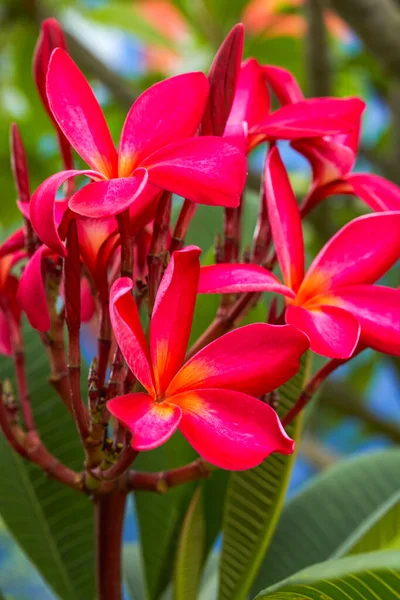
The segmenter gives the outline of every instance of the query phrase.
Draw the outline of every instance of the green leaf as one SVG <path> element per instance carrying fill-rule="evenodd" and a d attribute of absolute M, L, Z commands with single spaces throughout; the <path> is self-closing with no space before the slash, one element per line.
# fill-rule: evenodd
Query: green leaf
<path fill-rule="evenodd" d="M 199 586 L 204 556 L 206 529 L 202 486 L 200 484 L 194 493 L 187 511 L 182 527 L 175 559 L 174 578 L 174 600 L 196 600 Z"/>
<path fill-rule="evenodd" d="M 335 556 L 338 549 L 349 536 L 375 511 L 393 494 L 400 489 L 400 450 L 392 449 L 344 459 L 315 478 L 311 484 L 290 501 L 283 511 L 276 531 L 253 588 L 253 593 L 277 582 L 308 566 Z"/>
<path fill-rule="evenodd" d="M 257 596 L 257 600 L 295 600 L 398 600 L 400 585 L 400 552 L 378 552 L 349 557 L 318 564 L 302 571 L 270 588 L 266 589 Z"/>
<path fill-rule="evenodd" d="M 219 596 L 220 600 L 241 600 L 247 596 L 275 529 L 282 507 L 295 455 L 287 456 L 273 454 L 258 467 L 251 470 L 232 473 L 226 497 L 223 530 L 223 540 L 220 569 L 220 585 Z M 279 389 L 279 411 L 280 417 L 291 408 L 297 399 L 305 381 L 306 359 L 303 359 L 302 367 L 295 377 Z M 300 432 L 300 420 L 298 419 L 286 429 L 288 434 L 296 439 Z"/>
<path fill-rule="evenodd" d="M 64 600 L 89 600 L 94 597 L 94 563 L 93 508 L 88 498 L 48 478 L 35 466 L 22 459 L 11 450 L 4 438 L 0 434 L 0 469 L 2 480 L 2 491 L 0 495 L 0 513 L 7 527 L 19 545 L 57 595 Z M 37 332 L 30 331 L 25 335 L 28 381 L 37 428 L 45 445 L 63 463 L 76 470 L 82 470 L 83 454 L 74 423 L 63 405 L 47 382 L 49 374 L 46 357 Z M 11 361 L 3 357 L 0 368 L 0 378 L 14 378 Z"/>
<path fill-rule="evenodd" d="M 195 486 L 193 482 L 169 490 L 165 495 L 146 492 L 136 492 L 135 498 L 141 544 L 145 568 L 146 584 L 150 600 L 157 600 L 167 585 L 172 577 L 174 558 L 180 529 Z M 161 471 L 181 466 L 195 459 L 196 454 L 178 431 L 166 444 L 152 451 L 140 453 L 134 464 L 138 471 Z"/>
<path fill-rule="evenodd" d="M 129 592 L 130 600 L 146 600 L 147 596 L 145 586 L 143 562 L 139 545 L 136 543 L 128 543 L 123 545 L 123 569 L 124 577 Z"/>
<path fill-rule="evenodd" d="M 400 491 L 396 492 L 364 521 L 337 551 L 336 555 L 340 556 L 365 553 L 380 550 L 400 550 Z"/>

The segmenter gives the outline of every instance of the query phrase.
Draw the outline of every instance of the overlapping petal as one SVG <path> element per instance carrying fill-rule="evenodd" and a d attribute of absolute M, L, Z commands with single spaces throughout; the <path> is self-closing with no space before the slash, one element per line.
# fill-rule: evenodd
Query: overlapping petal
<path fill-rule="evenodd" d="M 299 287 L 304 275 L 304 246 L 301 221 L 296 199 L 284 166 L 277 148 L 273 148 L 268 155 L 264 174 L 265 192 L 269 219 L 276 251 L 285 284 L 296 292 Z"/>
<path fill-rule="evenodd" d="M 69 179 L 81 175 L 93 178 L 101 178 L 101 175 L 94 171 L 90 171 L 68 170 L 57 173 L 48 178 L 37 188 L 32 197 L 29 206 L 30 219 L 33 227 L 40 240 L 58 255 L 62 256 L 66 256 L 66 249 L 62 241 L 58 232 L 59 221 L 56 217 L 56 196 L 58 189 Z"/>
<path fill-rule="evenodd" d="M 347 182 L 352 188 L 353 193 L 366 203 L 369 207 L 375 211 L 396 211 L 400 210 L 400 187 L 384 178 L 373 174 L 355 173 L 347 178 Z"/>
<path fill-rule="evenodd" d="M 398 356 L 400 355 L 400 290 L 381 286 L 360 285 L 341 288 L 333 293 L 332 302 L 355 315 L 361 327 L 361 340 L 365 345 L 381 352 Z"/>
<path fill-rule="evenodd" d="M 223 388 L 238 391 L 254 396 L 259 396 L 278 387 L 291 378 L 299 369 L 301 356 L 309 346 L 308 338 L 294 327 L 255 323 L 232 331 L 219 338 L 201 350 L 187 362 L 177 374 L 168 388 L 167 395 L 179 394 L 184 391 L 205 388 Z"/>
<path fill-rule="evenodd" d="M 293 148 L 305 156 L 309 161 L 312 168 L 314 185 L 321 186 L 329 182 L 345 177 L 352 170 L 355 160 L 355 154 L 352 149 L 345 145 L 335 143 L 330 140 L 322 138 L 317 138 L 311 141 L 304 141 L 300 140 L 292 143 Z"/>
<path fill-rule="evenodd" d="M 128 177 L 141 162 L 155 151 L 166 146 L 172 142 L 193 136 L 198 129 L 207 102 L 209 86 L 206 76 L 198 71 L 169 78 L 154 85 L 145 91 L 134 103 L 128 114 L 122 131 L 119 148 L 118 167 L 118 177 Z"/>
<path fill-rule="evenodd" d="M 150 450 L 159 446 L 168 440 L 178 427 L 182 416 L 182 410 L 177 406 L 167 402 L 157 403 L 148 394 L 137 393 L 116 397 L 107 403 L 107 409 L 133 433 L 132 446 L 137 451 Z"/>
<path fill-rule="evenodd" d="M 96 266 L 101 246 L 117 229 L 117 222 L 115 218 L 92 219 L 84 217 L 76 217 L 76 221 L 78 233 L 80 251 L 82 260 L 93 276 L 96 271 Z"/>
<path fill-rule="evenodd" d="M 293 453 L 294 443 L 286 434 L 275 411 L 266 404 L 246 394 L 222 389 L 204 389 L 179 394 L 172 399 L 182 408 L 182 417 L 179 428 L 188 441 L 204 459 L 221 468 L 232 470 L 242 470 L 252 468 L 258 465 L 272 452 L 287 454 Z"/>
<path fill-rule="evenodd" d="M 335 306 L 325 305 L 317 305 L 309 309 L 304 308 L 300 306 L 291 305 L 287 307 L 285 316 L 286 322 L 293 325 L 298 328 L 307 335 L 310 341 L 310 349 L 318 354 L 332 358 L 349 358 L 353 353 L 357 345 L 360 334 L 360 326 L 356 318 L 347 311 Z"/>
<path fill-rule="evenodd" d="M 73 195 L 69 201 L 69 207 L 75 212 L 81 215 L 93 218 L 109 217 L 119 214 L 129 207 L 145 188 L 148 177 L 146 169 L 137 169 L 133 177 L 119 178 L 108 180 L 97 181 L 85 186 Z"/>
<path fill-rule="evenodd" d="M 119 346 L 129 367 L 140 382 L 150 394 L 154 392 L 153 375 L 151 366 L 150 355 L 145 337 L 141 325 L 137 306 L 131 293 L 133 285 L 132 279 L 124 277 L 117 280 L 113 285 L 110 292 L 110 311 L 111 321 L 116 339 Z"/>
<path fill-rule="evenodd" d="M 44 332 L 50 330 L 50 319 L 42 271 L 42 262 L 45 257 L 51 254 L 51 251 L 43 244 L 32 256 L 26 265 L 20 279 L 17 295 L 17 299 L 19 304 L 26 314 L 29 322 L 34 329 Z"/>
<path fill-rule="evenodd" d="M 312 263 L 305 277 L 299 293 L 303 301 L 312 296 L 340 287 L 351 285 L 372 283 L 379 279 L 400 257 L 400 211 L 365 215 L 353 220 L 340 230 L 324 247 Z"/>
<path fill-rule="evenodd" d="M 200 248 L 189 246 L 182 250 L 174 252 L 159 286 L 152 315 L 150 330 L 150 344 L 152 361 L 157 393 L 163 393 L 174 376 L 181 367 L 183 363 L 190 334 L 196 298 L 200 266 L 199 262 Z"/>
<path fill-rule="evenodd" d="M 304 96 L 298 83 L 290 71 L 280 67 L 269 65 L 263 67 L 264 72 L 266 79 L 277 97 L 279 102 L 283 105 L 290 104 L 304 100 Z"/>
<path fill-rule="evenodd" d="M 74 62 L 64 50 L 57 48 L 52 53 L 47 74 L 47 94 L 50 108 L 60 128 L 70 143 L 89 166 L 99 171 L 106 177 L 112 177 L 117 175 L 117 153 L 103 113 L 86 79 Z"/>
<path fill-rule="evenodd" d="M 237 149 L 220 138 L 211 136 L 203 136 L 195 138 L 190 138 L 172 143 L 154 153 L 141 164 L 148 170 L 150 183 L 180 195 L 188 199 L 202 204 L 235 207 L 239 205 L 240 197 L 245 184 L 246 172 L 246 160 L 244 154 Z"/>
<path fill-rule="evenodd" d="M 243 63 L 237 84 L 235 96 L 227 124 L 247 122 L 249 129 L 256 125 L 268 115 L 270 107 L 270 99 L 263 69 L 259 64 L 256 59 L 250 58 Z"/>
<path fill-rule="evenodd" d="M 248 264 L 218 264 L 201 267 L 199 282 L 198 293 L 234 293 L 258 291 L 278 293 L 288 297 L 294 298 L 295 294 L 291 289 L 281 284 L 275 275 L 266 269 L 258 265 Z"/>

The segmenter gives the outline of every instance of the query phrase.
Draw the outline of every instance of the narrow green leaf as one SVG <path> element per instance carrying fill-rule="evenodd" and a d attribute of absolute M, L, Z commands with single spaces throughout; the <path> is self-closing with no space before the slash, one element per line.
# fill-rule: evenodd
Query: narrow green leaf
<path fill-rule="evenodd" d="M 270 588 L 263 591 L 257 596 L 257 600 L 295 600 L 398 600 L 400 587 L 400 552 L 377 552 L 324 562 L 304 570 Z"/>
<path fill-rule="evenodd" d="M 365 553 L 381 550 L 400 550 L 400 491 L 397 491 L 364 521 L 336 552 L 336 556 L 341 556 Z"/>
<path fill-rule="evenodd" d="M 261 567 L 253 589 L 253 595 L 259 590 L 284 579 L 303 568 L 335 556 L 343 541 L 353 534 L 361 524 L 389 498 L 400 489 L 400 450 L 393 449 L 361 455 L 341 461 L 315 478 L 311 484 L 290 501 L 283 511 L 272 541 Z"/>
<path fill-rule="evenodd" d="M 204 556 L 206 529 L 202 486 L 199 485 L 194 493 L 187 511 L 182 527 L 175 559 L 174 576 L 174 600 L 196 600 L 199 586 Z"/>
<path fill-rule="evenodd" d="M 124 577 L 129 592 L 130 600 L 146 600 L 147 596 L 145 586 L 143 562 L 139 545 L 133 542 L 131 543 L 124 544 L 123 551 L 123 569 Z"/>
<path fill-rule="evenodd" d="M 0 469 L 2 481 L 2 491 L 0 495 L 0 513 L 6 526 L 19 545 L 57 595 L 64 600 L 89 600 L 94 597 L 94 564 L 93 509 L 88 498 L 48 478 L 35 466 L 22 459 L 11 450 L 4 438 L 0 434 Z M 51 452 L 61 461 L 76 470 L 81 470 L 83 462 L 83 454 L 74 423 L 63 405 L 47 382 L 49 374 L 46 356 L 36 332 L 31 331 L 25 335 L 26 345 L 28 382 L 37 426 L 43 441 Z M 13 380 L 13 371 L 10 359 L 3 358 L 0 367 L 0 379 L 9 378 Z"/>
<path fill-rule="evenodd" d="M 269 544 L 277 523 L 282 507 L 295 455 L 287 456 L 273 454 L 258 467 L 251 470 L 232 473 L 230 480 L 226 498 L 223 529 L 223 541 L 220 568 L 220 583 L 219 596 L 220 600 L 241 600 L 247 596 Z M 280 417 L 287 412 L 295 402 L 304 384 L 306 367 L 304 358 L 302 367 L 295 377 L 279 389 L 279 411 Z M 301 426 L 299 418 L 287 428 L 288 434 L 296 440 L 299 435 Z"/>

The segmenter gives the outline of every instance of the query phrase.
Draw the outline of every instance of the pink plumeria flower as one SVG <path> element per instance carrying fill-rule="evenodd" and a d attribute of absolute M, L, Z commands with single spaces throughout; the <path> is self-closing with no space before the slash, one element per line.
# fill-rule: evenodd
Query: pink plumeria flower
<path fill-rule="evenodd" d="M 270 96 L 267 86 L 268 78 L 263 67 L 252 57 L 245 61 L 242 66 L 233 103 L 224 134 L 226 138 L 236 143 L 239 147 L 243 147 L 243 126 L 245 139 L 245 150 L 249 152 L 260 143 L 270 140 L 295 140 L 332 134 L 342 134 L 351 130 L 354 119 L 353 114 L 360 111 L 360 106 L 364 106 L 361 100 L 354 98 L 345 99 L 329 98 L 318 98 L 305 100 L 300 92 L 299 96 L 295 102 L 288 104 L 273 112 L 270 112 Z M 297 96 L 293 93 L 293 100 Z"/>
<path fill-rule="evenodd" d="M 212 136 L 193 137 L 199 127 L 207 101 L 209 89 L 207 78 L 201 73 L 190 73 L 173 77 L 154 85 L 142 94 L 131 108 L 124 124 L 117 153 L 102 111 L 85 77 L 65 51 L 58 48 L 52 53 L 47 74 L 47 96 L 53 116 L 67 139 L 92 170 L 68 170 L 54 175 L 41 184 L 32 197 L 31 206 L 31 221 L 39 237 L 50 247 L 65 255 L 65 249 L 55 227 L 53 216 L 55 197 L 58 188 L 71 177 L 86 175 L 95 182 L 85 186 L 70 198 L 69 207 L 76 213 L 93 218 L 109 217 L 122 212 L 134 202 L 139 201 L 147 183 L 178 194 L 198 203 L 237 207 L 245 183 L 246 169 L 245 158 L 239 150 L 220 138 Z"/>
<path fill-rule="evenodd" d="M 385 274 L 400 257 L 400 211 L 365 215 L 350 222 L 337 233 L 323 248 L 305 273 L 304 247 L 300 215 L 296 200 L 278 150 L 274 148 L 269 154 L 266 164 L 265 177 L 265 188 L 269 219 L 279 263 L 286 289 L 271 272 L 258 265 L 215 265 L 202 268 L 199 286 L 199 293 L 232 293 L 246 291 L 273 291 L 284 295 L 286 304 L 285 321 L 296 326 L 310 338 L 310 349 L 319 354 L 332 358 L 349 358 L 359 342 L 376 350 L 400 356 L 400 291 L 386 287 L 371 285 Z"/>
<path fill-rule="evenodd" d="M 311 189 L 303 203 L 301 209 L 303 216 L 310 212 L 318 203 L 329 196 L 336 194 L 348 194 L 357 196 L 375 211 L 390 210 L 400 210 L 400 187 L 382 177 L 373 174 L 353 172 L 359 146 L 361 127 L 361 118 L 365 107 L 363 103 L 354 106 L 354 111 L 352 115 L 353 123 L 351 131 L 343 134 L 329 135 L 314 139 L 293 141 L 292 146 L 309 160 L 312 168 L 313 178 Z M 266 66 L 264 72 L 269 83 L 281 104 L 285 106 L 303 101 L 304 97 L 296 80 L 290 72 L 280 67 Z"/>
<path fill-rule="evenodd" d="M 128 277 L 116 281 L 111 290 L 110 311 L 115 336 L 128 365 L 147 392 L 118 396 L 107 403 L 108 410 L 133 433 L 132 447 L 137 450 L 150 450 L 166 442 L 178 428 L 198 453 L 206 460 L 222 468 L 238 470 L 255 467 L 272 452 L 292 453 L 293 441 L 289 439 L 282 427 L 275 411 L 256 397 L 281 385 L 298 371 L 300 357 L 308 347 L 308 339 L 294 327 L 254 324 L 236 330 L 218 339 L 200 351 L 184 364 L 184 359 L 190 333 L 197 291 L 199 272 L 199 248 L 192 246 L 179 251 L 174 252 L 159 287 L 150 326 L 149 346 L 142 329 L 136 304 L 131 294 L 132 282 Z"/>

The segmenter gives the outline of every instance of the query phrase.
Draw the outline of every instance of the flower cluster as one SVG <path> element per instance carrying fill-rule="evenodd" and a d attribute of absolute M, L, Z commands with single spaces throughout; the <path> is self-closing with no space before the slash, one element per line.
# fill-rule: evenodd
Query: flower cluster
<path fill-rule="evenodd" d="M 400 258 L 400 188 L 380 177 L 352 172 L 356 158 L 364 103 L 356 98 L 341 99 L 329 98 L 305 99 L 292 74 L 276 66 L 261 66 L 254 58 L 242 62 L 243 28 L 239 25 L 232 30 L 217 53 L 208 75 L 198 72 L 176 75 L 151 87 L 138 98 L 128 112 L 116 150 L 104 114 L 84 76 L 69 55 L 60 26 L 52 18 L 44 23 L 34 58 L 34 74 L 40 96 L 57 133 L 64 170 L 49 176 L 31 196 L 26 158 L 18 126 L 12 125 L 12 163 L 24 225 L 0 246 L 0 351 L 15 356 L 22 352 L 21 313 L 47 344 L 55 371 L 59 363 L 50 343 L 67 328 L 69 337 L 69 378 L 60 395 L 73 412 L 83 439 L 95 421 L 106 425 L 111 416 L 117 442 L 127 435 L 134 451 L 153 449 L 166 441 L 178 428 L 204 460 L 225 469 L 248 469 L 260 464 L 271 452 L 292 453 L 294 444 L 264 396 L 286 382 L 299 370 L 301 357 L 308 349 L 331 359 L 348 359 L 366 347 L 400 356 L 400 291 L 375 284 Z M 374 212 L 351 221 L 325 245 L 306 271 L 302 220 L 320 201 L 336 193 L 357 195 Z M 262 181 L 259 216 L 252 250 L 241 259 L 240 228 L 249 151 L 266 142 L 269 146 Z M 197 203 L 225 208 L 224 243 L 217 248 L 215 265 L 200 266 L 200 248 L 183 244 Z M 278 149 L 278 140 L 286 140 L 310 161 L 313 175 L 310 190 L 299 207 Z M 82 321 L 98 324 L 98 355 L 91 371 L 88 409 L 79 391 L 79 334 Z M 197 295 L 223 294 L 217 318 L 190 350 L 188 346 Z M 271 302 L 267 322 L 236 327 L 263 291 L 278 294 Z M 185 198 L 174 231 L 170 225 L 172 193 Z M 74 169 L 73 148 L 88 168 Z M 278 262 L 283 282 L 271 271 Z M 75 178 L 85 176 L 85 183 L 77 189 Z M 19 278 L 14 265 L 25 263 Z M 278 310 L 278 297 L 284 297 L 283 311 Z"/>

